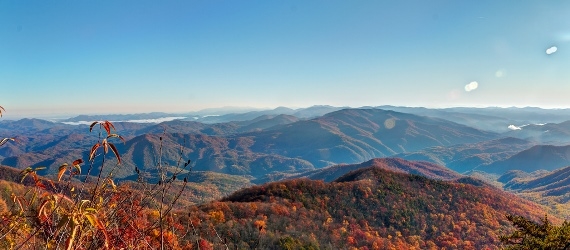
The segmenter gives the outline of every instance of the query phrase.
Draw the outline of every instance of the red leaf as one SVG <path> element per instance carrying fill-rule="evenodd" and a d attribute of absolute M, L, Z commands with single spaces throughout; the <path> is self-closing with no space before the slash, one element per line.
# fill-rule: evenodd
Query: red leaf
<path fill-rule="evenodd" d="M 34 171 L 33 170 L 30 174 L 33 178 L 36 183 L 40 180 L 39 179 L 37 173 Z"/>
<path fill-rule="evenodd" d="M 90 126 L 90 132 L 91 132 L 94 126 L 100 122 L 97 121 L 93 122 Z"/>
<path fill-rule="evenodd" d="M 47 180 L 49 184 L 50 184 L 53 189 L 57 188 L 55 186 L 55 185 L 52 180 Z"/>
<path fill-rule="evenodd" d="M 40 188 L 46 190 L 47 188 L 39 179 L 35 184 L 35 186 Z"/>
<path fill-rule="evenodd" d="M 110 143 L 108 143 L 116 157 L 117 157 L 119 165 L 120 163 L 121 165 L 121 159 L 117 149 L 116 148 L 114 144 Z"/>
<path fill-rule="evenodd" d="M 83 161 L 82 159 L 78 159 L 76 160 L 71 164 L 75 166 L 76 165 L 78 165 L 84 162 Z"/>
<path fill-rule="evenodd" d="M 107 120 L 102 123 L 102 124 L 108 135 L 112 134 L 111 133 L 111 128 L 113 128 L 113 130 L 116 130 L 113 124 Z"/>

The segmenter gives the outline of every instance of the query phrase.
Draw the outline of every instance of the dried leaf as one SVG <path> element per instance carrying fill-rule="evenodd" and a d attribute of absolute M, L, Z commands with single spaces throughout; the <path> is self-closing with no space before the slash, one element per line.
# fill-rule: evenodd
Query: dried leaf
<path fill-rule="evenodd" d="M 116 190 L 116 186 L 113 180 L 111 179 L 107 179 L 107 182 L 112 186 L 113 190 Z"/>
<path fill-rule="evenodd" d="M 92 226 L 97 227 L 98 223 L 97 224 L 98 219 L 97 219 L 96 215 L 90 213 L 86 213 L 88 214 L 85 214 L 85 216 L 88 220 Z"/>
<path fill-rule="evenodd" d="M 47 211 L 46 213 L 45 208 L 49 200 L 44 200 L 41 204 L 38 210 L 38 216 L 37 216 L 41 221 L 45 221 L 43 220 L 47 219 Z"/>
<path fill-rule="evenodd" d="M 5 111 L 5 110 L 1 105 L 0 107 L 0 117 L 2 117 L 2 111 L 6 112 Z"/>
<path fill-rule="evenodd" d="M 85 210 L 86 212 L 90 212 L 96 214 L 97 212 L 95 208 L 86 208 Z"/>
<path fill-rule="evenodd" d="M 81 174 L 81 167 L 79 165 L 75 165 L 73 166 L 75 170 L 74 174 Z"/>
<path fill-rule="evenodd" d="M 25 210 L 23 208 L 23 207 L 20 197 L 19 197 L 12 193 L 11 196 L 12 199 L 14 203 L 17 203 L 21 211 Z"/>
<path fill-rule="evenodd" d="M 44 166 L 39 166 L 35 168 L 34 167 L 34 172 L 39 170 L 43 170 L 47 168 Z"/>
<path fill-rule="evenodd" d="M 29 167 L 25 169 L 20 172 L 21 175 L 23 175 L 20 182 L 22 183 L 26 177 L 26 176 L 32 172 L 33 172 L 32 168 L 30 167 Z"/>
<path fill-rule="evenodd" d="M 101 146 L 100 143 L 96 143 L 92 148 L 90 152 L 89 162 L 90 161 L 92 161 L 98 148 Z"/>
<path fill-rule="evenodd" d="M 119 138 L 119 139 L 123 141 L 123 143 L 125 143 L 125 139 L 121 136 L 117 134 L 111 134 L 107 136 L 107 139 L 113 137 Z"/>
<path fill-rule="evenodd" d="M 6 143 L 11 140 L 11 141 L 15 141 L 15 138 L 3 138 L 0 142 L 0 146 L 4 145 Z"/>
<path fill-rule="evenodd" d="M 92 226 L 102 231 L 105 237 L 105 248 L 108 248 L 108 243 L 109 241 L 108 234 L 104 225 L 97 217 L 95 214 L 90 213 L 86 213 L 85 216 Z"/>
<path fill-rule="evenodd" d="M 66 163 L 62 164 L 59 168 L 58 173 L 58 181 L 61 181 L 61 179 L 65 172 L 68 168 L 68 164 Z"/>
<path fill-rule="evenodd" d="M 102 142 L 103 150 L 104 148 L 104 153 L 107 154 L 108 152 L 108 143 L 107 139 L 104 139 Z"/>

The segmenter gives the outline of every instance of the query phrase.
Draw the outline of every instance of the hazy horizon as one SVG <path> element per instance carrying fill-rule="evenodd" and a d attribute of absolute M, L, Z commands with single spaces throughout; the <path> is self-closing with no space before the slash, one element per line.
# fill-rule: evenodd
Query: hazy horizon
<path fill-rule="evenodd" d="M 369 106 L 371 105 L 357 107 L 345 106 L 335 106 L 323 104 L 321 105 L 315 105 L 304 107 L 288 107 L 284 106 L 272 107 L 249 107 L 229 106 L 181 112 L 156 111 L 148 112 L 119 112 L 69 113 L 54 113 L 32 114 L 15 114 L 8 112 L 3 112 L 0 120 L 15 120 L 27 118 L 33 118 L 44 119 L 52 121 L 62 120 L 72 118 L 83 115 L 89 116 L 112 115 L 136 115 L 156 113 L 163 113 L 167 115 L 193 115 L 208 116 L 230 114 L 234 113 L 236 114 L 254 111 L 260 111 L 273 110 L 279 108 L 289 108 L 295 110 L 321 106 L 326 106 L 338 108 L 352 108 L 356 109 L 365 108 L 380 108 L 383 106 L 388 106 L 410 108 L 446 109 L 461 108 L 471 108 L 480 109 L 495 108 L 508 109 L 515 108 L 519 109 L 532 108 L 537 108 L 547 110 L 570 110 L 570 108 L 548 108 L 533 106 L 463 106 L 437 107 L 411 106 L 388 105 Z M 166 116 L 163 118 L 171 118 Z"/>
<path fill-rule="evenodd" d="M 31 1 L 0 1 L 0 84 L 3 95 L 0 104 L 6 109 L 5 118 L 15 117 L 90 114 L 126 114 L 155 112 L 182 113 L 227 106 L 266 108 L 323 105 L 359 107 L 387 105 L 436 108 L 457 107 L 518 107 L 569 108 L 570 51 L 570 1 L 526 1 L 514 3 L 502 1 L 459 2 L 455 1 L 396 1 L 332 2 L 322 3 L 299 1 L 272 2 L 262 1 L 232 2 L 171 1 L 167 2 L 143 1 L 53 2 Z"/>

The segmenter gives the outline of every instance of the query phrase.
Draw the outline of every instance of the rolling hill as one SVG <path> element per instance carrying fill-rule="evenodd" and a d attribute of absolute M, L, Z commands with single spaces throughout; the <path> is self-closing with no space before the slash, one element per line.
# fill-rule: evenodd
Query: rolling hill
<path fill-rule="evenodd" d="M 373 158 L 390 156 L 398 153 L 414 151 L 433 146 L 445 146 L 463 143 L 472 143 L 496 138 L 498 134 L 482 131 L 444 120 L 378 109 L 346 109 L 330 113 L 324 116 L 310 120 L 297 122 L 269 130 L 248 134 L 255 137 L 255 143 L 251 147 L 253 151 L 282 155 L 290 157 L 301 158 L 310 162 L 318 168 L 341 163 L 353 163 L 362 162 Z"/>
<path fill-rule="evenodd" d="M 570 146 L 539 145 L 537 145 L 520 152 L 506 159 L 493 162 L 487 165 L 483 165 L 476 169 L 491 173 L 502 174 L 510 170 L 521 170 L 527 172 L 531 172 L 542 169 L 550 171 L 570 165 Z"/>
<path fill-rule="evenodd" d="M 393 156 L 411 160 L 418 160 L 432 162 L 449 168 L 460 173 L 469 172 L 481 166 L 490 164 L 497 161 L 503 160 L 535 145 L 536 143 L 516 138 L 509 137 L 505 138 L 497 139 L 481 142 L 449 146 L 445 147 L 441 146 L 432 147 L 417 151 L 408 153 L 403 153 Z"/>
<path fill-rule="evenodd" d="M 438 180 L 455 180 L 463 177 L 463 176 L 445 167 L 428 162 L 416 161 L 410 161 L 398 158 L 377 158 L 358 164 L 346 164 L 336 165 L 314 170 L 312 170 L 297 174 L 281 175 L 270 175 L 264 178 L 255 181 L 255 183 L 263 183 L 271 181 L 275 181 L 285 179 L 308 178 L 312 180 L 322 180 L 326 182 L 330 182 L 349 172 L 364 168 L 376 167 L 396 172 L 412 174 L 418 175 Z"/>
<path fill-rule="evenodd" d="M 270 248 L 276 246 L 288 246 L 294 249 L 305 248 L 327 248 L 346 249 L 350 248 L 409 249 L 447 248 L 452 249 L 499 249 L 498 236 L 513 229 L 506 219 L 505 214 L 514 214 L 536 219 L 542 217 L 544 212 L 538 205 L 488 186 L 480 187 L 456 182 L 438 181 L 415 175 L 397 173 L 377 167 L 370 167 L 350 172 L 330 183 L 305 179 L 299 179 L 270 183 L 241 190 L 219 201 L 203 205 L 191 212 L 188 219 L 197 222 L 196 229 L 202 233 L 214 227 L 222 240 L 231 248 Z M 213 234 L 208 240 L 214 247 L 221 244 Z"/>

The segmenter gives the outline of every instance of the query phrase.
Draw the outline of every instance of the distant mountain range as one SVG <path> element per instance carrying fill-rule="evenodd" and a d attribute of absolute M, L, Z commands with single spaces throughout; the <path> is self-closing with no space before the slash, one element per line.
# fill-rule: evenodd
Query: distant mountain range
<path fill-rule="evenodd" d="M 218 112 L 215 116 L 168 121 L 160 123 L 114 122 L 117 132 L 126 139 L 126 143 L 115 142 L 123 159 L 123 167 L 116 173 L 119 178 L 129 178 L 133 173 L 135 165 L 141 169 L 152 169 L 157 162 L 160 143 L 159 137 L 163 137 L 162 146 L 162 161 L 173 166 L 182 158 L 194 160 L 196 170 L 211 171 L 228 174 L 250 176 L 260 182 L 310 173 L 317 177 L 323 167 L 357 164 L 379 157 L 396 157 L 411 160 L 421 160 L 444 166 L 459 173 L 467 173 L 474 170 L 498 174 L 517 169 L 530 172 L 540 169 L 552 170 L 570 165 L 568 149 L 564 146 L 539 145 L 543 143 L 562 145 L 570 141 L 570 122 L 552 122 L 563 120 L 569 110 L 548 110 L 533 108 L 460 108 L 436 109 L 384 106 L 365 109 L 345 109 L 329 106 L 315 106 L 296 110 L 282 107 L 270 110 L 242 110 L 227 114 L 220 110 L 208 110 L 201 113 Z M 8 143 L 0 148 L 0 163 L 19 168 L 42 165 L 49 167 L 43 174 L 54 173 L 60 164 L 80 158 L 86 159 L 90 147 L 97 141 L 98 132 L 88 133 L 88 125 L 70 125 L 38 119 L 23 119 L 18 121 L 0 120 L 0 136 L 17 138 L 17 143 Z M 157 119 L 180 114 L 158 113 L 100 116 L 78 116 L 67 121 L 104 120 L 128 120 Z M 541 125 L 524 125 L 523 122 L 536 123 Z M 499 129 L 481 130 L 490 127 Z"/>
<path fill-rule="evenodd" d="M 117 173 L 117 177 L 125 177 L 133 173 L 135 165 L 141 169 L 154 167 L 158 156 L 159 137 L 163 137 L 163 162 L 174 165 L 181 156 L 179 149 L 183 149 L 182 158 L 195 160 L 197 169 L 231 174 L 250 175 L 259 177 L 269 173 L 306 170 L 342 163 L 358 163 L 378 157 L 386 157 L 398 153 L 418 150 L 432 146 L 448 146 L 461 143 L 477 142 L 497 138 L 498 134 L 479 130 L 445 120 L 377 109 L 343 109 L 309 120 L 300 120 L 296 117 L 284 115 L 265 115 L 250 121 L 210 124 L 187 121 L 174 121 L 153 125 L 130 125 L 130 123 L 119 123 L 118 134 L 126 133 L 127 142 L 116 144 L 124 161 L 124 167 Z M 32 143 L 33 147 L 24 143 L 6 154 L 0 163 L 21 168 L 29 166 L 48 165 L 47 173 L 53 173 L 60 163 L 78 158 L 86 158 L 88 149 L 96 140 L 96 133 L 86 133 L 87 127 L 83 126 L 85 132 L 78 134 L 78 128 L 67 126 L 72 134 L 57 133 L 49 133 L 49 138 Z M 60 124 L 48 123 L 34 127 L 28 134 L 35 135 L 49 127 L 66 127 Z M 16 156 L 13 152 L 26 152 Z M 83 153 L 78 152 L 83 147 Z M 25 132 L 23 138 L 27 138 Z"/>

